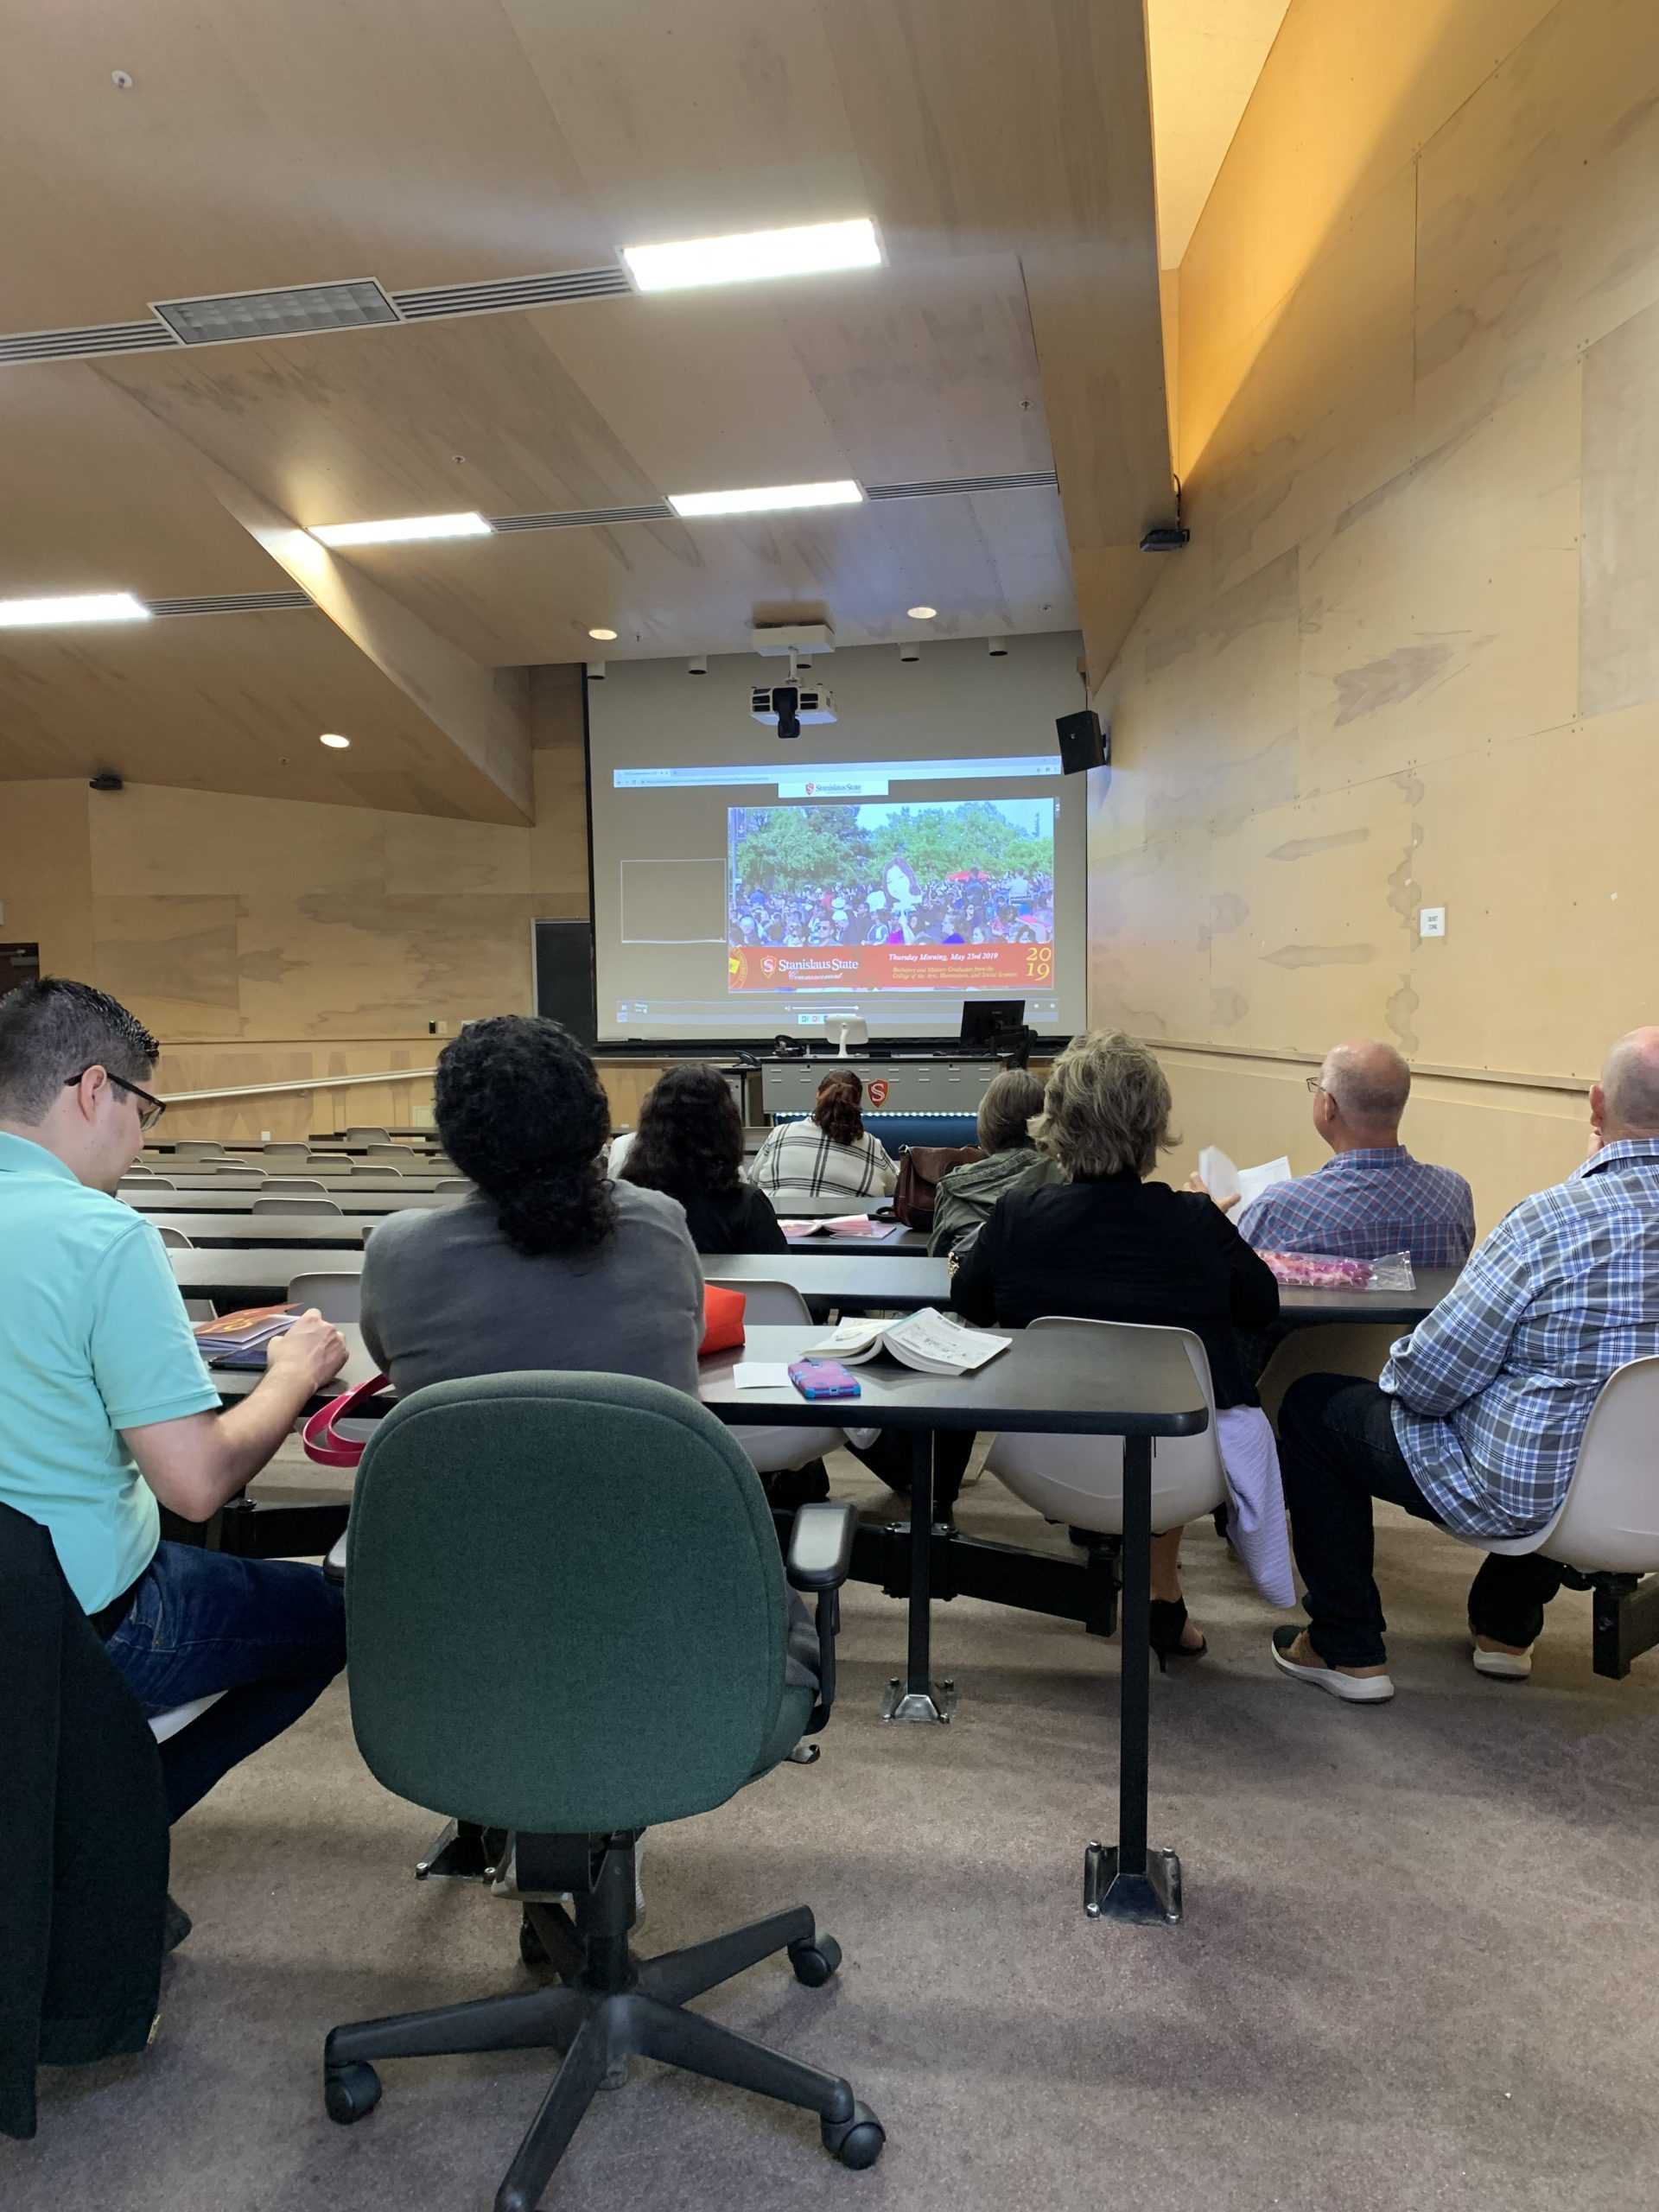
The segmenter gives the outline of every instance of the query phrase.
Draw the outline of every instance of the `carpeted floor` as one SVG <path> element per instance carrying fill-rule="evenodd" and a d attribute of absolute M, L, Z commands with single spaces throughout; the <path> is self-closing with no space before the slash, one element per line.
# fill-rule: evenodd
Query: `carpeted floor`
<path fill-rule="evenodd" d="M 1529 1687 L 1488 1684 L 1468 1666 L 1460 1601 L 1475 1555 L 1391 1510 L 1378 1523 L 1397 1698 L 1388 1708 L 1352 1711 L 1277 1677 L 1265 1656 L 1272 1622 L 1206 1525 L 1188 1540 L 1188 1596 L 1212 1656 L 1153 1685 L 1153 1839 L 1182 1853 L 1188 1917 L 1176 1930 L 1089 1924 L 1079 1908 L 1083 1846 L 1113 1831 L 1116 1647 L 1068 1624 L 964 1600 L 936 1610 L 936 1667 L 958 1679 L 963 1707 L 950 1728 L 883 1728 L 876 1701 L 903 1653 L 903 1609 L 865 1586 L 847 1593 L 840 1707 L 816 1767 L 785 1768 L 718 1812 L 651 1839 L 641 1949 L 668 1949 L 791 1902 L 810 1901 L 846 1951 L 844 1971 L 824 1992 L 802 1990 L 779 1961 L 706 2000 L 719 2018 L 847 2075 L 888 2128 L 887 2155 L 872 2173 L 848 2174 L 821 2152 L 814 2120 L 639 2063 L 629 2088 L 598 2100 L 544 2200 L 552 2208 L 711 2205 L 747 2212 L 797 2201 L 856 2212 L 978 2212 L 1007 2205 L 1168 2212 L 1388 2212 L 1650 2206 L 1659 2164 L 1659 1654 L 1618 1686 L 1589 1673 L 1587 1600 L 1560 1599 Z M 197 1926 L 168 1969 L 159 2036 L 144 2059 L 47 2076 L 37 2142 L 0 2145 L 0 2202 L 11 2212 L 285 2212 L 308 2206 L 452 2212 L 487 2205 L 547 2078 L 540 2056 L 386 2063 L 380 2109 L 350 2132 L 325 2119 L 319 2091 L 321 2037 L 333 2022 L 518 1986 L 514 1910 L 469 1890 L 416 1885 L 409 1869 L 435 1824 L 377 1787 L 357 1759 L 338 1686 L 301 1727 L 225 1784 L 175 1834 L 174 1888 Z M 966 1493 L 959 1518 L 969 1532 L 1062 1543 L 987 1479 Z M 874 1497 L 870 1478 L 838 1459 L 837 1491 Z"/>

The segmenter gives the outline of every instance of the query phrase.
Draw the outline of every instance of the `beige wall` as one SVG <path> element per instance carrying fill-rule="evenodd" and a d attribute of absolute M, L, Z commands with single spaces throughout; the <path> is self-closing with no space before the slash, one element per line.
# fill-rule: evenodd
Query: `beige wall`
<path fill-rule="evenodd" d="M 143 785 L 102 795 L 80 782 L 0 783 L 0 892 L 6 938 L 39 941 L 47 969 L 89 977 L 124 1000 L 166 1042 L 158 1086 L 167 1091 L 431 1065 L 442 1038 L 469 1016 L 531 1006 L 531 922 L 588 912 L 587 833 L 580 695 L 574 670 L 532 671 L 537 702 L 536 824 L 524 828 Z M 179 1134 L 291 1136 L 352 1121 L 419 1122 L 429 1117 L 424 1085 L 411 1084 L 175 1109 L 168 1127 Z"/>
<path fill-rule="evenodd" d="M 1294 0 L 1179 273 L 1179 445 L 1193 543 L 1169 564 L 1099 699 L 1113 719 L 1116 768 L 1090 804 L 1090 1014 L 1163 1040 L 1191 1145 L 1213 1139 L 1249 1160 L 1290 1146 L 1299 1167 L 1315 1164 L 1297 1079 L 1331 1040 L 1359 1031 L 1393 1038 L 1422 1070 L 1411 1139 L 1471 1175 L 1484 1222 L 1580 1154 L 1581 1090 L 1613 1034 L 1658 1014 L 1659 466 L 1659 10 L 1631 0 Z M 1419 941 L 1421 906 L 1446 906 L 1446 939 Z"/>

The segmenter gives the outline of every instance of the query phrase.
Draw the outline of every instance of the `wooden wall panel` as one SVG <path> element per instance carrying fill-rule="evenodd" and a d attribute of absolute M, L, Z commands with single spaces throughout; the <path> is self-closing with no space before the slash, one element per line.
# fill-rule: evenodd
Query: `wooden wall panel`
<path fill-rule="evenodd" d="M 93 969 L 92 881 L 88 824 L 89 801 L 96 803 L 82 782 L 57 779 L 0 784 L 0 935 L 5 941 L 37 942 L 43 971 L 73 976 L 87 976 Z"/>
<path fill-rule="evenodd" d="M 1194 543 L 1167 567 L 1099 697 L 1114 716 L 1114 771 L 1090 795 L 1090 1020 L 1141 1028 L 1169 1057 L 1185 1136 L 1257 1159 L 1283 1149 L 1287 1115 L 1298 1169 L 1317 1165 L 1298 1079 L 1336 1038 L 1364 1031 L 1392 1038 L 1424 1069 L 1408 1135 L 1472 1178 L 1484 1223 L 1583 1155 L 1583 1093 L 1613 1036 L 1659 1014 L 1652 953 L 1659 931 L 1652 827 L 1659 811 L 1659 542 L 1651 479 L 1659 462 L 1659 16 L 1629 0 L 1404 0 L 1387 11 L 1294 0 L 1180 272 L 1180 399 Z M 1421 939 L 1422 906 L 1446 906 L 1446 938 Z"/>
<path fill-rule="evenodd" d="M 1583 488 L 1580 682 L 1581 710 L 1591 715 L 1659 698 L 1659 304 L 1636 315 L 1589 348 L 1584 359 Z"/>

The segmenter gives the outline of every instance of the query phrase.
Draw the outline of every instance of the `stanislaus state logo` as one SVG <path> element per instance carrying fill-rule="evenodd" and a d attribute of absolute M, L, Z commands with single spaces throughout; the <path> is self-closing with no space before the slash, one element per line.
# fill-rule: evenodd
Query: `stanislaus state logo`
<path fill-rule="evenodd" d="M 886 1078 L 875 1078 L 870 1082 L 868 1087 L 868 1094 L 872 1106 L 879 1109 L 884 1105 L 889 1094 L 889 1084 Z"/>

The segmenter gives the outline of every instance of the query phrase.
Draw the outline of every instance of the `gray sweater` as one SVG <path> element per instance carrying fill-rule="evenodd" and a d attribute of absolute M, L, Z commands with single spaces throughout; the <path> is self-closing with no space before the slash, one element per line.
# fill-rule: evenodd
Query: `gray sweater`
<path fill-rule="evenodd" d="M 946 1256 L 971 1243 L 999 1200 L 1008 1190 L 1065 1180 L 1059 1167 L 1030 1146 L 1020 1146 L 993 1154 L 978 1161 L 965 1163 L 950 1170 L 938 1185 L 929 1251 L 932 1256 Z"/>
<path fill-rule="evenodd" d="M 595 1251 L 578 1257 L 523 1255 L 506 1243 L 490 1201 L 478 1195 L 449 1207 L 393 1214 L 375 1227 L 367 1247 L 362 1280 L 362 1328 L 368 1350 L 403 1395 L 439 1381 L 523 1370 L 567 1370 L 625 1373 L 657 1380 L 696 1396 L 698 1348 L 703 1332 L 702 1272 L 679 1204 L 653 1190 L 615 1185 L 616 1227 Z"/>

